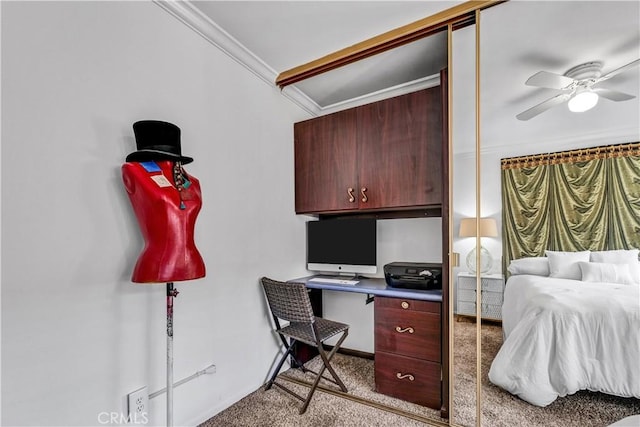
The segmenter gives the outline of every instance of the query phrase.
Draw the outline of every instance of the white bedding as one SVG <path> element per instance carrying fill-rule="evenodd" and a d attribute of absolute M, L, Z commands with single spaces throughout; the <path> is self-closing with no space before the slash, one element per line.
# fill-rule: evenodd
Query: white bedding
<path fill-rule="evenodd" d="M 527 275 L 510 276 L 505 289 L 503 308 L 503 326 L 505 341 L 492 363 L 489 375 L 491 382 L 537 406 L 547 406 L 557 398 L 583 390 L 598 391 L 618 396 L 640 398 L 640 286 L 603 283 L 590 283 L 573 280 Z"/>

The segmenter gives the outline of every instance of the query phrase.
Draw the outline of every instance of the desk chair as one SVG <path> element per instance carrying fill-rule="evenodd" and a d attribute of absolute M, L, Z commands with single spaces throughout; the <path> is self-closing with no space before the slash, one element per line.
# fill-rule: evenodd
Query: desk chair
<path fill-rule="evenodd" d="M 273 384 L 304 402 L 298 413 L 303 414 L 306 410 L 321 378 L 337 384 L 344 393 L 347 389 L 330 364 L 330 361 L 348 334 L 348 325 L 314 316 L 308 293 L 304 284 L 280 282 L 264 277 L 261 281 L 273 317 L 277 332 L 286 350 L 272 376 L 265 386 L 265 390 L 269 390 Z M 285 361 L 289 355 L 294 357 L 296 367 L 300 367 L 303 372 L 312 372 L 316 377 L 306 399 L 281 384 L 274 382 Z M 307 368 L 295 358 L 292 351 L 296 342 L 301 342 L 316 347 L 323 362 L 322 366 L 318 373 Z M 328 354 L 323 347 L 323 341 L 340 333 L 343 334 Z M 333 379 L 323 376 L 325 369 L 329 371 Z M 289 322 L 287 326 L 281 327 L 280 320 Z M 290 338 L 290 343 L 286 341 Z"/>

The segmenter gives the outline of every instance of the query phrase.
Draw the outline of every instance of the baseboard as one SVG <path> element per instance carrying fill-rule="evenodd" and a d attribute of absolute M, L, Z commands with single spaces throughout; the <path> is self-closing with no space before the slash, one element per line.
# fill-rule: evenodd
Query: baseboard
<path fill-rule="evenodd" d="M 365 352 L 363 351 L 344 348 L 339 348 L 338 353 L 350 356 L 358 357 L 366 359 L 373 360 L 375 359 L 374 354 L 374 353 Z"/>

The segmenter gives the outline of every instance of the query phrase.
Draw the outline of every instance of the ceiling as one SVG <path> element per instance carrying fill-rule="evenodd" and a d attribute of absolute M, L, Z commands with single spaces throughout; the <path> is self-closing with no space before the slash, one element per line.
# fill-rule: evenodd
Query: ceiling
<path fill-rule="evenodd" d="M 277 73 L 287 70 L 391 30 L 434 14 L 463 2 L 456 1 L 191 1 L 192 5 L 227 32 L 242 45 L 258 57 Z M 446 33 L 441 33 L 300 82 L 285 90 L 299 91 L 310 100 L 312 112 L 323 114 L 372 101 L 372 93 L 378 99 L 431 86 L 437 85 L 439 71 L 447 65 Z"/>
<path fill-rule="evenodd" d="M 482 137 L 484 144 L 498 146 L 518 143 L 531 143 L 543 138 L 559 141 L 579 135 L 585 138 L 614 133 L 640 135 L 640 66 L 606 81 L 606 87 L 636 96 L 634 100 L 619 102 L 602 99 L 594 109 L 578 114 L 569 112 L 565 105 L 560 105 L 526 122 L 515 119 L 517 114 L 559 92 L 524 85 L 531 75 L 541 70 L 562 74 L 575 65 L 595 60 L 604 62 L 603 75 L 640 57 L 640 1 L 523 1 L 513 0 L 482 11 L 480 37 Z M 214 43 L 271 85 L 279 73 L 406 24 L 416 21 L 463 2 L 458 1 L 215 1 L 157 2 L 206 38 L 226 39 Z M 425 39 L 303 81 L 284 89 L 282 93 L 313 115 L 319 115 L 401 93 L 438 84 L 437 72 L 446 65 L 446 34 L 436 34 Z M 460 99 L 472 99 L 475 61 L 473 54 L 473 26 L 454 32 L 454 104 L 465 104 Z M 473 126 L 456 133 L 460 139 L 473 140 Z"/>

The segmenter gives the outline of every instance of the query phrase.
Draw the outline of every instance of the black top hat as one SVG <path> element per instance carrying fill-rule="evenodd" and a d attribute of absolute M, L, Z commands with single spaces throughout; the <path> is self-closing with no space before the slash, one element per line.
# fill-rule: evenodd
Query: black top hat
<path fill-rule="evenodd" d="M 151 120 L 144 120 L 133 123 L 133 128 L 136 141 L 137 151 L 129 154 L 126 158 L 126 162 L 139 162 L 159 160 L 168 160 L 179 161 L 185 164 L 193 162 L 193 158 L 181 155 L 180 128 L 173 124 L 167 122 Z"/>

